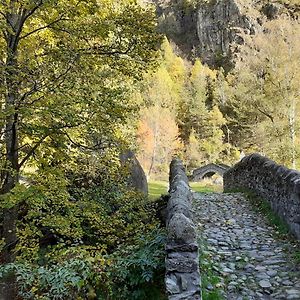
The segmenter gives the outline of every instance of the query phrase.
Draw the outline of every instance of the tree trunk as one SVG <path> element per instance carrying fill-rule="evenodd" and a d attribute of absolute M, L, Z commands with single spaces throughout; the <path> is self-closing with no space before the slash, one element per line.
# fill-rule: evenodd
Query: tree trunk
<path fill-rule="evenodd" d="M 7 15 L 10 25 L 14 27 L 14 33 L 7 33 L 6 43 L 7 41 L 6 71 L 5 86 L 6 90 L 4 111 L 8 114 L 5 120 L 5 129 L 4 138 L 6 154 L 5 155 L 5 168 L 2 173 L 2 186 L 0 190 L 0 194 L 4 195 L 10 193 L 19 181 L 19 163 L 18 150 L 19 146 L 18 139 L 18 118 L 17 106 L 19 95 L 18 68 L 17 55 L 18 37 L 20 33 L 20 25 L 21 27 L 20 17 L 12 12 L 13 13 Z M 16 229 L 17 213 L 17 207 L 13 207 L 8 209 L 4 209 L 2 223 L 3 237 L 5 241 L 5 245 L 0 257 L 2 265 L 3 264 L 11 263 L 15 261 L 15 251 L 14 251 L 17 241 Z M 0 283 L 0 300 L 9 300 L 16 299 L 16 287 L 15 276 L 13 273 L 7 275 Z"/>
<path fill-rule="evenodd" d="M 7 123 L 5 136 L 6 148 L 7 153 L 6 156 L 6 162 L 8 166 L 8 170 L 5 171 L 4 176 L 5 176 L 4 183 L 1 190 L 1 194 L 6 194 L 10 192 L 15 186 L 18 181 L 19 177 L 18 162 L 18 152 L 17 123 L 16 117 L 12 118 L 8 118 Z M 1 263 L 5 264 L 7 263 L 11 263 L 15 261 L 15 254 L 14 249 L 17 242 L 16 228 L 17 212 L 17 207 L 12 208 L 3 210 L 3 237 L 5 241 L 5 246 L 1 254 Z M 11 300 L 16 298 L 16 289 L 15 278 L 14 274 L 10 274 L 1 282 L 0 291 L 0 300 Z"/>
<path fill-rule="evenodd" d="M 292 158 L 291 156 L 292 164 L 292 168 L 295 169 L 296 169 L 296 149 L 295 141 L 296 137 L 295 122 L 295 100 L 293 99 L 291 103 L 290 111 L 289 116 L 289 127 L 291 144 Z"/>
<path fill-rule="evenodd" d="M 154 164 L 156 156 L 157 139 L 158 130 L 158 126 L 156 122 L 155 124 L 154 141 L 152 154 L 150 167 L 149 168 L 148 175 L 148 179 L 150 179 L 150 177 Z"/>

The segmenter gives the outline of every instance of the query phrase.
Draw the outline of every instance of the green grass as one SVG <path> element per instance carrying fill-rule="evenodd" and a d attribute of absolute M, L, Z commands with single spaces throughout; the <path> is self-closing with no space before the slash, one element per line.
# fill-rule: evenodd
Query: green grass
<path fill-rule="evenodd" d="M 300 266 L 300 250 L 296 250 L 292 255 L 293 260 L 297 263 L 295 264 L 299 264 Z"/>
<path fill-rule="evenodd" d="M 207 249 L 207 243 L 201 239 L 197 242 L 200 246 L 199 256 L 200 260 L 199 262 L 200 266 L 201 280 L 201 287 L 203 300 L 223 300 L 222 292 L 225 287 L 220 283 L 222 282 L 221 277 L 217 273 L 214 268 L 215 264 L 214 263 L 213 258 Z"/>
<path fill-rule="evenodd" d="M 168 192 L 168 182 L 164 181 L 149 181 L 148 184 L 149 195 L 149 199 L 152 200 L 158 199 L 161 195 L 169 193 Z M 207 183 L 208 182 L 199 183 L 201 182 L 191 182 L 190 185 L 191 189 L 195 192 L 204 193 L 216 192 L 220 192 L 222 191 L 222 187 Z"/>
<path fill-rule="evenodd" d="M 215 185 L 208 183 L 204 181 L 205 182 L 190 182 L 190 186 L 191 188 L 194 192 L 203 193 L 220 192 L 222 191 L 222 186 Z"/>
<path fill-rule="evenodd" d="M 148 189 L 149 199 L 152 200 L 158 199 L 161 195 L 169 193 L 168 192 L 168 182 L 164 181 L 151 181 L 149 182 L 148 183 Z"/>

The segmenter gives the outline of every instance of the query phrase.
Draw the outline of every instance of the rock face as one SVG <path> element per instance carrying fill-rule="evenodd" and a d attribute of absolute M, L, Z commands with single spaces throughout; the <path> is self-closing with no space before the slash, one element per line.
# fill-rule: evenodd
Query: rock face
<path fill-rule="evenodd" d="M 127 165 L 127 166 L 129 170 L 129 174 L 128 183 L 130 187 L 132 187 L 138 191 L 139 191 L 146 195 L 148 194 L 148 188 L 147 179 L 143 169 L 136 157 L 132 151 L 128 150 L 120 155 L 120 160 L 123 165 Z"/>
<path fill-rule="evenodd" d="M 261 16 L 252 4 L 253 1 L 227 0 L 217 0 L 215 1 L 209 1 L 199 6 L 197 13 L 197 30 L 199 42 L 199 52 L 203 62 L 213 66 L 223 66 L 229 63 L 231 56 L 230 44 L 234 43 L 240 44 L 244 42 L 241 34 L 248 34 L 253 35 L 256 31 L 261 30 L 261 26 L 259 23 Z"/>
<path fill-rule="evenodd" d="M 173 0 L 150 0 L 146 1 L 155 3 L 159 20 L 159 30 L 177 45 L 182 55 L 190 59 L 200 57 L 202 61 L 212 67 L 221 67 L 230 69 L 231 65 L 232 51 L 230 48 L 231 43 L 235 43 L 239 44 L 243 42 L 242 35 L 247 34 L 251 35 L 258 31 L 263 30 L 263 24 L 269 19 L 273 19 L 282 14 L 298 14 L 300 9 L 299 5 L 284 5 L 280 1 L 262 0 L 260 1 L 254 0 Z"/>
<path fill-rule="evenodd" d="M 169 40 L 176 44 L 182 55 L 190 58 L 194 58 L 198 56 L 197 49 L 199 45 L 197 30 L 197 11 L 195 5 L 190 5 L 188 1 L 180 0 L 152 0 L 156 5 L 159 24 L 158 25 L 160 31 L 167 36 Z"/>
<path fill-rule="evenodd" d="M 191 208 L 192 194 L 188 184 L 188 179 L 181 161 L 175 158 L 171 163 L 170 172 L 170 183 L 169 200 L 167 206 L 167 217 L 166 224 L 168 236 L 166 247 L 166 269 L 165 284 L 168 295 L 168 299 L 173 300 L 201 300 L 200 284 L 199 259 L 196 231 L 191 215 Z"/>
<path fill-rule="evenodd" d="M 300 240 L 300 172 L 286 168 L 258 154 L 253 154 L 244 158 L 232 168 L 225 172 L 223 177 L 224 181 L 224 191 L 228 191 L 236 189 L 247 189 L 252 191 L 260 197 L 269 202 L 271 207 L 288 225 L 292 233 Z"/>

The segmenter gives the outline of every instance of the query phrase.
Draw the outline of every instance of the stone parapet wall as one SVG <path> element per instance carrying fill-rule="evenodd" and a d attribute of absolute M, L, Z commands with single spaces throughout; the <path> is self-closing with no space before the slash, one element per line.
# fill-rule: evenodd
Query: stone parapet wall
<path fill-rule="evenodd" d="M 191 208 L 192 194 L 190 190 L 186 173 L 182 163 L 179 159 L 175 159 L 171 162 L 170 169 L 170 178 L 169 200 L 167 206 L 167 218 L 166 222 L 167 232 L 166 257 L 166 271 L 165 282 L 169 300 L 197 300 L 201 299 L 199 263 L 198 243 L 197 245 L 196 229 L 193 222 Z"/>
<path fill-rule="evenodd" d="M 269 159 L 258 154 L 253 154 L 244 158 L 233 167 L 226 171 L 223 177 L 224 183 L 224 191 L 226 192 L 238 189 L 247 189 L 252 191 L 258 196 L 266 200 L 270 203 L 272 210 L 280 216 L 288 225 L 292 234 L 293 233 L 300 241 L 300 171 L 292 170 L 280 165 Z"/>

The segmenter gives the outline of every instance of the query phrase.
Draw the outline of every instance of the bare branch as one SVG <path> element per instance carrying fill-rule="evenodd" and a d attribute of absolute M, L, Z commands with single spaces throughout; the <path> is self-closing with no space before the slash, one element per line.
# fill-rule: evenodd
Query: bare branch
<path fill-rule="evenodd" d="M 27 153 L 27 154 L 21 161 L 18 165 L 19 170 L 28 160 L 34 153 L 43 142 L 48 137 L 53 133 L 67 135 L 65 134 L 67 133 L 60 130 L 67 129 L 71 129 L 77 127 L 81 125 L 81 123 L 76 123 L 78 124 L 61 124 L 61 125 L 48 128 L 48 132 L 42 136 L 42 138 L 33 146 L 31 148 Z M 23 148 L 24 146 L 20 147 Z M 96 148 L 99 149 L 101 148 Z"/>
<path fill-rule="evenodd" d="M 43 5 L 43 0 L 40 0 L 37 5 L 27 12 L 25 16 L 25 20 L 27 19 L 35 13 L 35 11 Z"/>
<path fill-rule="evenodd" d="M 23 29 L 24 24 L 28 18 L 34 14 L 36 10 L 42 6 L 43 4 L 43 0 L 40 0 L 37 5 L 30 10 L 25 9 L 21 9 L 22 13 L 21 11 L 18 16 L 18 20 L 16 25 L 16 29 L 13 25 L 12 27 L 14 30 L 15 31 L 14 38 L 13 48 L 15 48 L 19 42 L 20 40 L 20 35 Z"/>
<path fill-rule="evenodd" d="M 123 50 L 120 50 L 116 48 L 120 47 L 121 41 L 119 41 L 119 45 L 115 46 L 117 47 L 110 46 L 112 47 L 100 46 L 95 45 L 95 46 L 84 49 L 77 50 L 85 55 L 90 55 L 94 54 L 111 56 L 126 55 L 131 51 L 133 50 L 136 43 L 134 42 L 129 45 L 128 45 L 127 49 Z"/>
<path fill-rule="evenodd" d="M 30 91 L 24 93 L 21 97 L 19 103 L 20 101 L 20 104 L 28 97 L 38 91 L 37 83 L 35 82 L 34 86 L 33 87 Z"/>
<path fill-rule="evenodd" d="M 46 93 L 42 91 L 47 89 L 47 93 L 50 93 L 55 91 L 55 89 L 59 87 L 65 80 L 67 75 L 71 70 L 75 61 L 76 61 L 77 57 L 73 58 L 69 63 L 69 67 L 60 74 L 53 78 L 53 79 L 49 80 L 49 83 L 41 84 L 40 85 L 35 81 L 33 86 L 30 91 L 25 92 L 21 97 L 19 101 L 19 106 L 16 108 L 20 108 L 23 105 L 31 105 L 39 101 L 44 98 L 46 95 Z M 43 93 L 45 94 L 29 102 L 25 102 L 25 99 L 37 92 Z"/>
<path fill-rule="evenodd" d="M 274 122 L 274 117 L 268 113 L 264 111 L 258 107 L 257 106 L 257 110 L 264 115 L 270 119 L 273 124 Z"/>
<path fill-rule="evenodd" d="M 7 23 L 8 23 L 11 28 L 13 28 L 13 26 L 10 21 L 9 18 L 5 15 L 6 14 L 0 11 L 0 15 L 2 15 L 5 19 Z"/>

